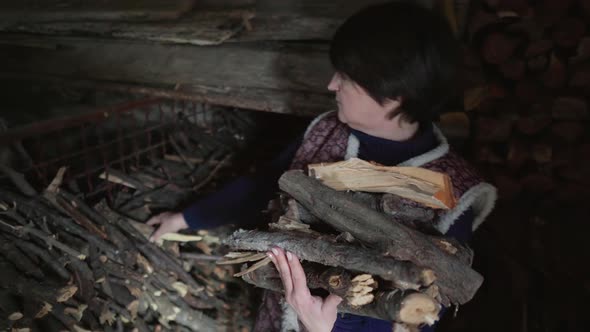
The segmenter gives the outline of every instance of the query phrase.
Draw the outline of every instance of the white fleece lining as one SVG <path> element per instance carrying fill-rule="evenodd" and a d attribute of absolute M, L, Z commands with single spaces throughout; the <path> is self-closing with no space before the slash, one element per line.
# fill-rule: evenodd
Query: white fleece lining
<path fill-rule="evenodd" d="M 281 305 L 283 313 L 281 323 L 281 332 L 299 332 L 299 324 L 297 315 L 295 311 L 287 301 L 282 296 L 281 301 Z"/>
<path fill-rule="evenodd" d="M 419 167 L 423 165 L 439 158 L 447 154 L 449 150 L 449 146 L 448 142 L 446 138 L 440 129 L 433 123 L 433 131 L 437 140 L 438 140 L 439 144 L 437 147 L 421 155 L 416 156 L 401 163 L 396 166 L 408 166 Z"/>
<path fill-rule="evenodd" d="M 441 233 L 445 234 L 458 218 L 470 207 L 472 208 L 475 216 L 472 227 L 473 232 L 482 224 L 485 219 L 491 212 L 495 204 L 497 197 L 497 191 L 495 187 L 488 183 L 483 182 L 472 187 L 461 196 L 457 205 L 451 210 L 441 216 L 439 222 L 436 227 Z"/>
<path fill-rule="evenodd" d="M 497 197 L 497 193 L 495 187 L 488 183 L 481 183 L 466 191 L 459 200 L 457 206 L 443 215 L 440 220 L 437 226 L 438 230 L 445 234 L 454 223 L 459 216 L 471 207 L 475 216 L 472 227 L 474 232 L 480 226 L 493 209 Z M 419 167 L 444 156 L 449 150 L 449 145 L 447 139 L 439 128 L 433 123 L 433 131 L 439 144 L 436 148 L 398 164 L 398 166 L 408 166 Z M 358 156 L 360 142 L 353 134 L 349 134 L 348 143 L 345 160 Z"/>
<path fill-rule="evenodd" d="M 348 138 L 348 140 L 346 152 L 344 159 L 345 160 L 347 160 L 351 158 L 357 157 L 358 155 L 360 143 L 357 137 L 352 134 L 350 134 Z"/>

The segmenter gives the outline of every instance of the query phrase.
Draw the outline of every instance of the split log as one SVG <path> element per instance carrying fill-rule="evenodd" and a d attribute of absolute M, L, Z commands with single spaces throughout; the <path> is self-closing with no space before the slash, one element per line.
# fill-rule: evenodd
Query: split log
<path fill-rule="evenodd" d="M 299 171 L 287 171 L 279 180 L 279 187 L 289 194 L 319 218 L 342 232 L 348 232 L 359 240 L 371 245 L 376 246 L 384 253 L 399 260 L 412 262 L 419 266 L 426 266 L 433 269 L 437 277 L 436 283 L 440 288 L 443 298 L 443 304 L 454 303 L 465 303 L 471 299 L 483 281 L 483 277 L 460 260 L 455 254 L 461 251 L 470 251 L 470 249 L 452 245 L 445 238 L 428 236 L 398 223 L 393 223 L 383 214 L 367 208 L 351 199 L 351 196 L 344 192 L 337 192 L 323 185 L 318 181 L 305 175 Z"/>
<path fill-rule="evenodd" d="M 508 140 L 512 131 L 513 125 L 513 120 L 505 118 L 479 117 L 476 121 L 476 125 L 477 139 L 481 141 L 492 142 L 504 142 Z"/>
<path fill-rule="evenodd" d="M 394 290 L 392 291 L 377 291 L 373 299 L 370 303 L 364 305 L 358 306 L 350 304 L 344 301 L 338 306 L 338 311 L 342 312 L 371 317 L 384 320 L 401 322 L 413 325 L 425 324 L 432 325 L 438 318 L 438 314 L 440 310 L 440 305 L 428 295 L 411 290 Z M 242 277 L 245 281 L 259 287 L 278 292 L 283 292 L 282 283 L 275 269 L 270 267 L 259 269 Z M 318 288 L 315 284 L 311 283 L 309 287 Z"/>
<path fill-rule="evenodd" d="M 514 80 L 519 80 L 523 78 L 525 74 L 525 69 L 526 65 L 524 61 L 520 59 L 515 59 L 513 58 L 499 65 L 499 69 L 503 76 L 509 79 Z"/>
<path fill-rule="evenodd" d="M 557 119 L 566 120 L 585 120 L 589 118 L 588 106 L 586 100 L 581 98 L 571 97 L 562 97 L 554 100 L 552 108 L 552 116 Z"/>
<path fill-rule="evenodd" d="M 554 136 L 568 142 L 574 142 L 578 140 L 584 133 L 585 129 L 584 125 L 578 122 L 566 121 L 568 122 L 561 122 L 555 123 L 551 125 L 551 130 Z"/>
<path fill-rule="evenodd" d="M 533 146 L 532 153 L 532 157 L 536 162 L 541 164 L 548 163 L 552 161 L 553 149 L 551 145 L 547 144 L 543 144 L 539 143 L 541 144 L 534 144 Z"/>
<path fill-rule="evenodd" d="M 274 245 L 294 253 L 302 259 L 322 264 L 327 266 L 342 267 L 349 270 L 366 272 L 393 282 L 399 289 L 417 289 L 421 287 L 430 285 L 436 278 L 431 270 L 419 267 L 408 262 L 398 261 L 388 257 L 384 257 L 379 251 L 357 247 L 346 244 L 335 243 L 321 238 L 311 238 L 296 234 L 289 234 L 282 232 L 272 233 L 257 231 L 249 231 L 238 230 L 223 242 L 233 249 L 264 252 L 270 250 Z"/>
<path fill-rule="evenodd" d="M 556 44 L 562 47 L 567 48 L 572 48 L 577 46 L 580 40 L 584 35 L 586 31 L 586 23 L 582 19 L 573 17 L 569 17 L 562 20 L 555 25 L 552 29 L 552 38 Z"/>
<path fill-rule="evenodd" d="M 519 140 L 513 139 L 508 145 L 507 164 L 511 169 L 516 170 L 520 169 L 529 158 L 530 154 L 530 146 L 526 142 Z"/>
<path fill-rule="evenodd" d="M 146 191 L 149 187 L 151 190 L 154 186 L 146 185 L 141 181 L 122 172 L 115 169 L 109 168 L 108 171 L 102 172 L 99 176 L 99 178 L 108 181 L 126 186 L 130 188 L 135 189 L 142 191 Z"/>
<path fill-rule="evenodd" d="M 542 96 L 542 92 L 538 82 L 534 80 L 530 79 L 524 79 L 517 82 L 514 91 L 516 98 L 520 101 L 527 104 L 531 104 L 537 102 L 540 96 Z"/>
<path fill-rule="evenodd" d="M 80 22 L 57 21 L 49 22 L 20 22 L 16 24 L 6 20 L 0 25 L 0 29 L 7 32 L 21 32 L 48 35 L 73 35 L 82 33 L 87 36 L 105 37 L 138 40 L 197 45 L 219 45 L 244 30 L 244 23 L 253 17 L 254 13 L 250 10 L 220 10 L 215 12 L 209 11 L 197 11 L 172 22 L 153 22 L 149 24 L 137 24 L 128 20 L 119 22 L 109 20 L 102 22 L 96 20 Z"/>
<path fill-rule="evenodd" d="M 450 179 L 446 174 L 430 171 L 426 169 L 415 167 L 390 167 L 378 165 L 355 158 L 344 161 L 333 163 L 324 163 L 308 165 L 308 169 L 311 176 L 319 180 L 325 185 L 337 191 L 347 190 L 386 193 L 392 193 L 411 200 L 419 202 L 433 208 L 450 209 L 454 207 L 456 203 L 454 196 Z"/>
<path fill-rule="evenodd" d="M 567 74 L 565 66 L 553 53 L 550 58 L 548 67 L 546 71 L 541 75 L 541 80 L 545 87 L 554 89 L 559 88 L 564 86 L 566 82 Z"/>
<path fill-rule="evenodd" d="M 500 64 L 504 62 L 510 58 L 521 41 L 515 38 L 499 32 L 495 32 L 488 35 L 483 42 L 482 51 L 483 58 L 489 63 L 494 64 Z"/>
<path fill-rule="evenodd" d="M 440 120 L 437 124 L 445 135 L 447 137 L 452 140 L 453 139 L 465 139 L 469 137 L 470 133 L 470 121 L 466 113 L 462 112 L 448 112 L 440 115 Z"/>

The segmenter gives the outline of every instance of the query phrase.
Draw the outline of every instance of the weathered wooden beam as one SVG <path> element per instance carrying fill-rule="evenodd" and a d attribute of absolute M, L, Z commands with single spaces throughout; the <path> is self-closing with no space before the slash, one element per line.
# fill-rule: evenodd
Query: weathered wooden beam
<path fill-rule="evenodd" d="M 27 41 L 42 40 L 55 43 L 59 46 L 56 50 L 16 48 L 3 50 L 7 60 L 0 63 L 0 71 L 7 73 L 55 75 L 71 79 L 84 79 L 101 80 L 146 85 L 166 85 L 174 87 L 193 86 L 217 87 L 221 93 L 233 88 L 270 89 L 288 92 L 311 92 L 326 91 L 326 86 L 332 74 L 332 70 L 327 53 L 327 46 L 298 44 L 292 45 L 227 44 L 214 47 L 199 47 L 188 45 L 169 45 L 131 41 L 82 38 L 16 36 L 21 40 Z"/>
<path fill-rule="evenodd" d="M 71 21 L 102 20 L 149 21 L 156 20 L 173 19 L 177 18 L 191 8 L 196 1 L 192 0 L 169 1 L 163 0 L 148 0 L 140 2 L 129 0 L 104 0 L 100 2 L 69 1 L 65 2 L 58 0 L 48 0 L 46 1 L 33 3 L 26 1 L 4 1 L 0 6 L 0 20 L 5 21 L 9 20 L 18 22 L 37 21 L 55 21 L 66 20 Z"/>
<path fill-rule="evenodd" d="M 171 43 L 199 45 L 218 45 L 234 36 L 244 29 L 244 23 L 254 17 L 254 12 L 250 10 L 226 10 L 222 11 L 195 11 L 175 21 L 141 23 L 126 21 L 115 22 L 111 21 L 70 21 L 66 20 L 43 22 L 21 22 L 5 21 L 0 24 L 0 30 L 5 32 L 28 33 L 44 35 L 73 36 L 82 34 L 95 37 L 152 41 Z"/>

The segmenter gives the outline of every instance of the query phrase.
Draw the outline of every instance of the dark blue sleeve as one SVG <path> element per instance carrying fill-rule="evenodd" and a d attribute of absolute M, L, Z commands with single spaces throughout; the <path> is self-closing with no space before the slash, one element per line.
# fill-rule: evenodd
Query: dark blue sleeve
<path fill-rule="evenodd" d="M 472 209 L 470 208 L 461 215 L 457 219 L 445 234 L 447 236 L 454 238 L 463 244 L 467 244 L 470 240 L 473 234 L 472 225 L 475 217 Z"/>
<path fill-rule="evenodd" d="M 191 229 L 207 229 L 232 223 L 241 226 L 253 226 L 260 223 L 261 211 L 265 209 L 268 202 L 278 193 L 278 179 L 288 168 L 302 140 L 301 135 L 267 165 L 258 170 L 255 174 L 241 177 L 227 184 L 220 190 L 199 200 L 181 212 Z"/>

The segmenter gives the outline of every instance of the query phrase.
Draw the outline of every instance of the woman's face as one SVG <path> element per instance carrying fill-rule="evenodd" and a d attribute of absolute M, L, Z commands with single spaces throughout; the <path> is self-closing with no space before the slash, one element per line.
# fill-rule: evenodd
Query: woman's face
<path fill-rule="evenodd" d="M 365 90 L 356 83 L 341 73 L 335 72 L 328 86 L 329 90 L 335 92 L 336 101 L 338 106 L 338 118 L 352 128 L 369 133 L 379 128 L 383 127 L 384 122 L 392 121 L 387 118 L 387 114 L 392 110 L 399 106 L 399 102 L 391 100 L 386 101 L 385 105 L 381 105 L 374 100 Z"/>

